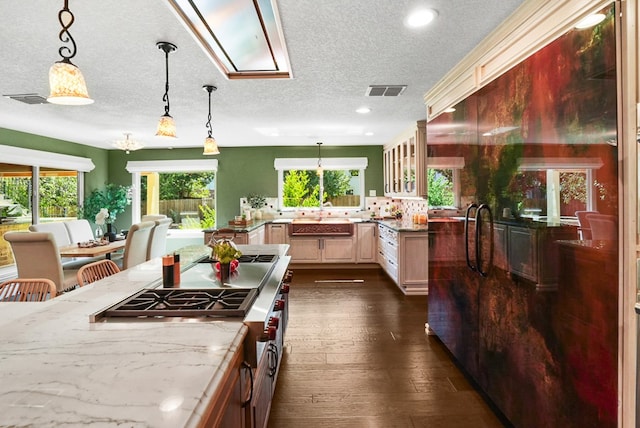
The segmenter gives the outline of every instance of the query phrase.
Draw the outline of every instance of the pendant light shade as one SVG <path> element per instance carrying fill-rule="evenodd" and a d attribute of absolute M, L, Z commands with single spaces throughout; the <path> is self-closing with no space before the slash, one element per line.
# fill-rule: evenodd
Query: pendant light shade
<path fill-rule="evenodd" d="M 216 155 L 220 153 L 216 140 L 212 137 L 207 137 L 205 140 L 204 144 L 204 148 L 203 155 Z"/>
<path fill-rule="evenodd" d="M 205 140 L 204 144 L 204 148 L 203 155 L 216 155 L 220 153 L 216 140 L 212 136 L 211 113 L 211 97 L 212 91 L 218 89 L 212 85 L 206 85 L 202 88 L 208 92 L 208 107 L 209 107 L 207 120 L 206 127 L 208 131 L 208 135 Z"/>
<path fill-rule="evenodd" d="M 161 116 L 158 123 L 157 131 L 156 136 L 160 137 L 177 138 L 176 131 L 176 126 L 173 117 L 168 114 L 164 114 L 166 115 Z"/>
<path fill-rule="evenodd" d="M 49 103 L 66 105 L 86 105 L 95 102 L 89 96 L 85 81 L 80 69 L 73 64 L 70 59 L 74 57 L 76 53 L 76 45 L 74 40 L 68 30 L 74 22 L 74 16 L 68 8 L 68 0 L 65 0 L 63 9 L 58 14 L 58 19 L 63 29 L 59 32 L 59 39 L 64 43 L 71 43 L 71 47 L 67 46 L 63 46 L 59 48 L 59 53 L 62 59 L 52 65 L 49 71 L 50 94 L 47 100 Z"/>
<path fill-rule="evenodd" d="M 158 42 L 157 47 L 165 53 L 165 68 L 166 72 L 165 89 L 163 100 L 165 103 L 165 113 L 160 118 L 158 125 L 156 136 L 160 137 L 177 138 L 176 132 L 176 128 L 174 120 L 170 114 L 169 89 L 169 66 L 168 61 L 169 53 L 174 51 L 178 48 L 174 44 L 167 42 Z"/>

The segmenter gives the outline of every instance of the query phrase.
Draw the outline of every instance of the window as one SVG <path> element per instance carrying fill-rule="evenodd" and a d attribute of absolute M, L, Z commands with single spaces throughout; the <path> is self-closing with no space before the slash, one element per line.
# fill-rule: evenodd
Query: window
<path fill-rule="evenodd" d="M 164 214 L 171 218 L 174 224 L 178 224 L 181 229 L 198 229 L 215 227 L 216 221 L 215 181 L 218 164 L 216 159 L 204 160 L 150 161 L 136 161 L 128 162 L 126 169 L 132 173 L 132 215 L 134 223 L 139 221 L 144 214 Z"/>
<path fill-rule="evenodd" d="M 364 208 L 364 174 L 367 164 L 367 158 L 322 158 L 322 168 L 318 169 L 318 158 L 283 158 L 275 160 L 274 165 L 278 172 L 278 203 L 281 211 L 301 209 L 319 209 L 322 200 L 322 209 L 332 208 L 349 209 L 355 210 Z"/>
<path fill-rule="evenodd" d="M 53 221 L 61 221 L 78 218 L 78 173 L 75 171 L 68 171 L 49 168 L 40 168 L 38 180 L 38 184 L 39 204 L 38 209 L 40 222 Z"/>
<path fill-rule="evenodd" d="M 517 177 L 519 183 L 518 187 L 522 193 L 522 211 L 525 216 L 545 215 L 549 217 L 574 216 L 576 211 L 586 210 L 591 211 L 600 209 L 597 202 L 606 203 L 611 196 L 601 193 L 606 191 L 594 177 L 594 171 L 602 167 L 603 163 L 600 158 L 522 158 Z"/>
<path fill-rule="evenodd" d="M 27 230 L 31 224 L 50 221 L 60 221 L 76 218 L 78 201 L 83 200 L 84 190 L 84 172 L 90 171 L 95 167 L 90 159 L 10 146 L 0 145 L 0 151 L 4 163 L 0 163 L 0 236 L 7 230 Z M 0 238 L 0 281 L 16 275 L 9 244 Z"/>
<path fill-rule="evenodd" d="M 141 173 L 141 200 L 140 209 L 141 215 L 150 214 L 163 214 L 172 219 L 173 224 L 179 224 L 182 229 L 194 229 L 211 228 L 215 226 L 215 193 L 214 188 L 215 172 L 147 172 Z"/>
<path fill-rule="evenodd" d="M 427 199 L 429 208 L 451 208 L 460 207 L 460 171 L 464 166 L 464 158 L 460 157 L 429 157 L 427 161 Z"/>

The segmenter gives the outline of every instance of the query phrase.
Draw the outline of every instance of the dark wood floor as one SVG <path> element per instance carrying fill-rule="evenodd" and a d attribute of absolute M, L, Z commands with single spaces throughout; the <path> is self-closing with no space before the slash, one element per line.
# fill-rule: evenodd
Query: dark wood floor
<path fill-rule="evenodd" d="M 338 428 L 403 427 L 456 428 L 460 427 L 491 428 L 504 426 L 453 363 L 437 338 L 426 336 L 425 331 L 427 296 L 404 296 L 382 272 L 377 270 L 295 270 L 290 293 L 290 320 L 285 339 L 285 349 L 269 423 L 269 428 Z M 344 279 L 364 279 L 363 283 L 331 282 L 318 284 L 315 280 L 339 280 Z"/>

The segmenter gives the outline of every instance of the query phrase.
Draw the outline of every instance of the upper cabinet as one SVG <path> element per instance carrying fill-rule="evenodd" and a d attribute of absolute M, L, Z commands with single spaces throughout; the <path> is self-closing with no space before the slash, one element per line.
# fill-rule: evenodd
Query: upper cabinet
<path fill-rule="evenodd" d="M 384 195 L 390 197 L 407 197 L 426 196 L 426 178 L 424 174 L 426 162 L 425 157 L 425 138 L 426 120 L 421 120 L 401 134 L 388 144 L 384 146 Z"/>

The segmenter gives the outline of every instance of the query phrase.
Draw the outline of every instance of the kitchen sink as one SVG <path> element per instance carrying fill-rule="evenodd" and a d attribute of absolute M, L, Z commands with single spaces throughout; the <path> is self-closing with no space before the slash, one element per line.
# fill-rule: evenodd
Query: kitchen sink
<path fill-rule="evenodd" d="M 289 233 L 291 236 L 312 235 L 347 236 L 353 235 L 353 222 L 345 218 L 309 218 L 307 219 L 294 219 L 289 227 Z"/>
<path fill-rule="evenodd" d="M 292 223 L 307 224 L 330 223 L 352 223 L 351 219 L 345 218 L 297 218 L 293 219 Z"/>

